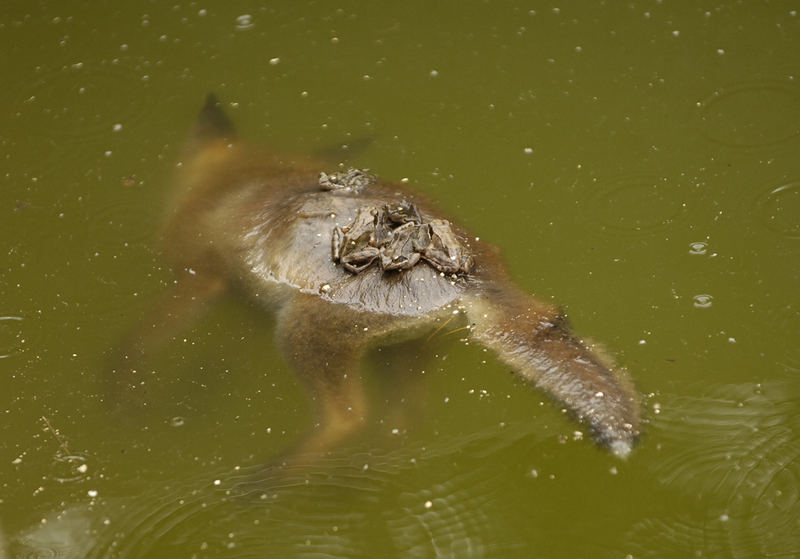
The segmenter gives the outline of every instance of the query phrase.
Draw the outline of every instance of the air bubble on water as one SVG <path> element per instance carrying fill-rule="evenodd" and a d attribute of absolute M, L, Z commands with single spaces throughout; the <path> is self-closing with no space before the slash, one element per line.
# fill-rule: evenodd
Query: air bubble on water
<path fill-rule="evenodd" d="M 713 296 L 706 294 L 700 294 L 693 296 L 693 306 L 696 308 L 711 308 L 713 301 Z"/>
<path fill-rule="evenodd" d="M 248 14 L 243 14 L 236 17 L 236 28 L 244 30 L 253 27 L 253 20 L 252 15 Z"/>
<path fill-rule="evenodd" d="M 689 254 L 694 255 L 703 255 L 707 253 L 707 249 L 708 243 L 701 241 L 697 241 L 699 242 L 694 242 L 690 243 Z"/>

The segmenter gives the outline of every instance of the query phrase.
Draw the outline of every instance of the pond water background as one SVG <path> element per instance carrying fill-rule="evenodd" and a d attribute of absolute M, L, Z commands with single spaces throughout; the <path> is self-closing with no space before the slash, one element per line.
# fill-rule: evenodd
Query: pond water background
<path fill-rule="evenodd" d="M 345 2 L 198 3 L 7 3 L 0 18 L 0 157 L 0 556 L 17 557 L 789 557 L 800 556 L 800 82 L 800 3 L 570 2 Z M 171 343 L 153 379 L 161 395 L 146 414 L 120 419 L 110 414 L 103 378 L 108 351 L 172 280 L 155 243 L 162 207 L 187 132 L 208 90 L 221 96 L 244 138 L 305 153 L 370 140 L 352 161 L 430 194 L 472 231 L 502 248 L 514 276 L 525 290 L 563 305 L 578 332 L 601 341 L 631 373 L 642 394 L 647 421 L 639 449 L 624 463 L 599 450 L 550 402 L 522 385 L 492 356 L 449 335 L 419 345 L 430 357 L 422 366 L 410 355 L 409 369 L 426 371 L 419 424 L 399 430 L 378 412 L 368 433 L 337 450 L 304 477 L 282 483 L 266 500 L 242 503 L 227 493 L 248 471 L 290 445 L 311 423 L 310 405 L 272 342 L 272 320 L 230 296 Z M 386 358 L 377 351 L 365 365 L 377 377 Z"/>

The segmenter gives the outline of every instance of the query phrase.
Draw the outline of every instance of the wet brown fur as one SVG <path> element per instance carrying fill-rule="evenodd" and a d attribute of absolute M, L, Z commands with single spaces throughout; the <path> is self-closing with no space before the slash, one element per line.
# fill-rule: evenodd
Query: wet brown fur
<path fill-rule="evenodd" d="M 496 247 L 475 238 L 456 224 L 452 230 L 474 255 L 475 266 L 468 276 L 447 276 L 422 263 L 401 272 L 384 272 L 375 266 L 355 276 L 332 261 L 330 253 L 332 228 L 349 223 L 360 206 L 412 201 L 428 219 L 444 217 L 431 201 L 400 184 L 380 181 L 359 194 L 346 195 L 321 191 L 318 182 L 319 171 L 331 171 L 330 166 L 308 158 L 248 147 L 234 138 L 233 127 L 214 97 L 210 95 L 188 147 L 164 232 L 164 253 L 176 273 L 175 285 L 123 342 L 112 379 L 121 397 L 135 395 L 139 384 L 138 364 L 213 298 L 227 289 L 235 288 L 277 314 L 277 340 L 289 364 L 307 387 L 316 409 L 317 426 L 279 461 L 285 464 L 307 464 L 361 428 L 369 412 L 358 366 L 367 347 L 430 335 L 447 322 L 447 329 L 467 328 L 471 339 L 494 351 L 529 383 L 547 392 L 589 426 L 597 443 L 625 457 L 639 435 L 639 398 L 627 375 L 573 336 L 556 307 L 527 295 L 512 283 Z"/>

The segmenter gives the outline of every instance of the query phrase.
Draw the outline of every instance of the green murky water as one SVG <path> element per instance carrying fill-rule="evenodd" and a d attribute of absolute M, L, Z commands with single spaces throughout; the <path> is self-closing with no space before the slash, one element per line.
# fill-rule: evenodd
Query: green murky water
<path fill-rule="evenodd" d="M 569 2 L 345 3 L 136 3 L 61 3 L 45 8 L 14 1 L 0 14 L 0 105 L 0 249 L 0 556 L 25 557 L 789 557 L 800 555 L 800 160 L 799 7 L 788 3 Z M 399 430 L 378 412 L 369 431 L 263 502 L 229 500 L 226 490 L 251 469 L 288 446 L 311 423 L 310 406 L 272 343 L 272 320 L 231 297 L 172 342 L 152 378 L 162 394 L 146 414 L 111 420 L 102 378 L 107 352 L 172 280 L 155 245 L 161 209 L 185 134 L 209 89 L 225 100 L 244 137 L 304 152 L 369 138 L 373 141 L 354 161 L 389 178 L 407 177 L 482 237 L 500 245 L 520 286 L 564 305 L 578 331 L 604 342 L 643 392 L 648 421 L 641 446 L 626 463 L 597 450 L 557 408 L 514 381 L 501 364 L 476 347 L 443 337 L 421 347 L 427 384 L 419 424 Z M 378 375 L 384 357 L 378 352 L 367 364 Z"/>

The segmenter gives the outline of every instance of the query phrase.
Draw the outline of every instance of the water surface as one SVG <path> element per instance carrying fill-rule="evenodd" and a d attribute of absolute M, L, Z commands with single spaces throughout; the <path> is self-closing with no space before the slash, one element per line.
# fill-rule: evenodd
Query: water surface
<path fill-rule="evenodd" d="M 44 8 L 13 1 L 0 18 L 1 91 L 0 272 L 0 557 L 63 557 L 790 557 L 800 554 L 800 299 L 800 159 L 800 90 L 795 53 L 800 52 L 800 15 L 787 4 L 739 4 L 474 2 L 377 4 L 345 3 L 143 3 L 127 5 L 70 2 Z M 155 241 L 182 142 L 207 91 L 219 94 L 246 138 L 305 153 L 371 140 L 352 160 L 390 179 L 406 178 L 482 237 L 502 247 L 514 276 L 525 290 L 563 305 L 578 332 L 601 341 L 631 373 L 644 398 L 647 420 L 640 448 L 624 463 L 597 449 L 558 408 L 514 380 L 503 365 L 479 348 L 443 334 L 418 347 L 407 368 L 426 379 L 416 425 L 398 426 L 378 412 L 369 432 L 258 500 L 233 499 L 236 484 L 311 425 L 311 407 L 272 342 L 272 320 L 232 295 L 170 343 L 149 379 L 158 396 L 146 413 L 112 416 L 102 378 L 108 351 L 172 280 Z M 366 366 L 378 378 L 387 357 L 376 352 Z"/>

